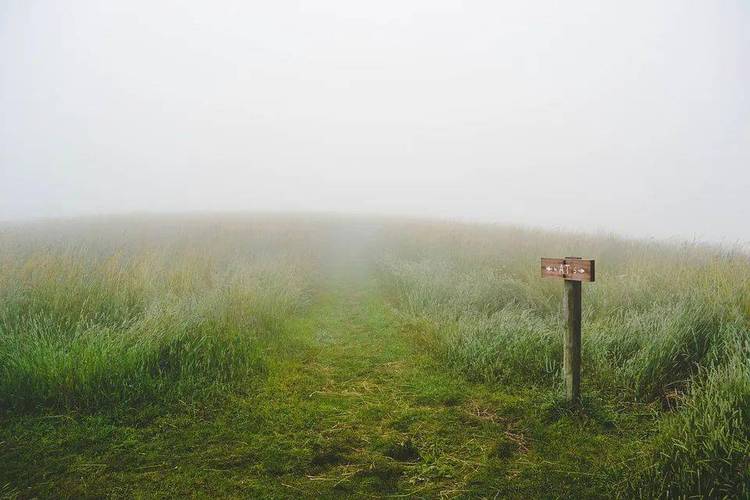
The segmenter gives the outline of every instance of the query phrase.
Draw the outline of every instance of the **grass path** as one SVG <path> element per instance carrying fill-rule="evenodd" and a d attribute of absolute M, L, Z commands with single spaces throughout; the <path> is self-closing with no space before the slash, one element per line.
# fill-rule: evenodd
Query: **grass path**
<path fill-rule="evenodd" d="M 638 422 L 617 420 L 606 415 L 586 416 L 555 413 L 548 394 L 526 389 L 508 390 L 470 382 L 440 365 L 420 350 L 418 337 L 405 332 L 393 312 L 373 288 L 351 280 L 338 279 L 320 298 L 309 314 L 293 323 L 283 339 L 268 345 L 268 372 L 246 393 L 215 403 L 188 402 L 167 412 L 158 406 L 118 415 L 52 415 L 13 418 L 3 423 L 0 432 L 0 496 L 152 496 L 321 497 L 381 496 L 450 497 L 594 496 L 616 486 L 617 470 L 637 436 Z"/>

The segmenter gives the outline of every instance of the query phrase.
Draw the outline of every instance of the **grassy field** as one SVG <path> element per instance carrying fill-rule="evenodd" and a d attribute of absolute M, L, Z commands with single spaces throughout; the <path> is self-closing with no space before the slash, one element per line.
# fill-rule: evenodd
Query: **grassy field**
<path fill-rule="evenodd" d="M 631 241 L 605 235 L 565 235 L 513 228 L 390 219 L 296 216 L 205 215 L 82 219 L 1 227 L 0 237 L 0 497 L 316 497 L 387 496 L 500 498 L 679 497 L 749 497 L 750 483 L 750 257 L 739 251 L 704 246 Z M 584 286 L 583 405 L 572 409 L 561 400 L 561 282 L 539 278 L 538 257 L 573 254 L 597 258 L 597 282 Z"/>

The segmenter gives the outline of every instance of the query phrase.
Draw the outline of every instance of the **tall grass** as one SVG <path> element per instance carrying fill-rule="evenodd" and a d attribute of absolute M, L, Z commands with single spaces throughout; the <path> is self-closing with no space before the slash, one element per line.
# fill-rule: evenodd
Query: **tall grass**
<path fill-rule="evenodd" d="M 390 232 L 387 256 L 381 265 L 381 282 L 406 323 L 421 331 L 423 345 L 446 363 L 476 379 L 519 385 L 553 386 L 559 383 L 562 357 L 561 282 L 539 278 L 539 256 L 581 255 L 597 258 L 597 282 L 584 286 L 583 374 L 586 387 L 622 404 L 634 401 L 657 403 L 665 411 L 654 453 L 633 483 L 644 495 L 727 494 L 750 490 L 750 424 L 749 415 L 750 258 L 741 252 L 703 246 L 626 241 L 606 236 L 567 236 L 518 229 L 426 224 Z"/>
<path fill-rule="evenodd" d="M 652 467 L 647 468 L 638 478 L 632 490 L 646 494 L 655 492 L 660 495 L 673 497 L 684 496 L 688 493 L 710 497 L 726 497 L 747 498 L 750 494 L 750 338 L 746 336 L 733 336 L 723 348 L 722 359 L 709 367 L 700 369 L 679 411 L 667 417 L 662 423 Z"/>
<path fill-rule="evenodd" d="M 253 227 L 200 225 L 184 236 L 162 224 L 162 237 L 144 236 L 142 224 L 122 224 L 119 234 L 105 234 L 113 229 L 100 221 L 66 223 L 59 227 L 48 224 L 36 234 L 28 229 L 4 235 L 0 284 L 0 408 L 28 411 L 52 406 L 96 411 L 113 405 L 128 405 L 178 398 L 189 398 L 229 388 L 244 388 L 264 371 L 263 342 L 282 333 L 285 324 L 306 306 L 312 294 L 314 264 L 305 245 L 292 245 L 277 232 L 260 231 Z M 215 233 L 224 231 L 224 237 L 207 239 L 205 232 Z"/>

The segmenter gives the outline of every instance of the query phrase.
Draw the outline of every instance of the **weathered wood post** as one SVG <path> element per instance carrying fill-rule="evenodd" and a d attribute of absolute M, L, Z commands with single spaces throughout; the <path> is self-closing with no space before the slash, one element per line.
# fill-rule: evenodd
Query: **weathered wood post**
<path fill-rule="evenodd" d="M 564 338 L 563 371 L 566 393 L 569 401 L 576 402 L 580 400 L 581 341 L 581 311 L 582 289 L 581 282 L 566 279 L 564 283 L 563 302 L 563 310 L 566 327 Z"/>
<path fill-rule="evenodd" d="M 542 277 L 555 277 L 564 279 L 563 312 L 566 325 L 564 336 L 563 371 L 566 399 L 574 404 L 580 403 L 581 343 L 582 286 L 583 281 L 593 282 L 595 277 L 595 262 L 591 259 L 582 259 L 578 257 L 566 257 L 562 259 L 541 258 Z"/>

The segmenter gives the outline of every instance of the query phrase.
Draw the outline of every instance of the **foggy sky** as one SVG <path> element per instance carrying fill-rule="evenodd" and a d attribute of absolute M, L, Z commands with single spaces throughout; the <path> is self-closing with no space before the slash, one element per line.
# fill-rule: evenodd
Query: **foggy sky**
<path fill-rule="evenodd" d="M 750 240 L 750 4 L 746 1 L 615 1 L 532 2 L 404 0 L 215 1 L 134 1 L 110 2 L 1 0 L 0 5 L 0 220 L 106 213 L 239 210 L 302 211 L 403 214 L 623 233 L 628 235 L 691 238 L 733 242 Z"/>

